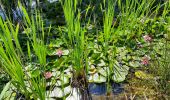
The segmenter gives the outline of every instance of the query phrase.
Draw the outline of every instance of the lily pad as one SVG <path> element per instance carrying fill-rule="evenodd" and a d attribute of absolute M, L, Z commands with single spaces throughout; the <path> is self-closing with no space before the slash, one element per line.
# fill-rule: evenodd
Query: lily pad
<path fill-rule="evenodd" d="M 61 55 L 68 55 L 69 54 L 69 50 L 63 50 L 63 54 Z"/>
<path fill-rule="evenodd" d="M 64 88 L 63 89 L 58 87 L 55 87 L 52 91 L 48 92 L 50 91 L 47 91 L 47 94 L 49 94 L 49 97 L 52 98 L 63 98 L 65 96 L 70 94 L 71 92 L 71 86 L 68 86 Z"/>
<path fill-rule="evenodd" d="M 125 65 L 121 66 L 117 65 L 114 65 L 114 71 L 113 69 L 114 74 L 112 78 L 115 82 L 121 82 L 125 80 L 127 73 L 128 75 L 129 67 Z"/>
<path fill-rule="evenodd" d="M 94 65 L 91 65 L 89 70 L 89 74 L 94 74 L 98 71 L 97 70 Z"/>
<path fill-rule="evenodd" d="M 107 77 L 107 70 L 106 72 L 107 68 L 108 67 L 104 67 L 102 68 L 98 68 L 98 71 L 102 76 Z"/>
<path fill-rule="evenodd" d="M 138 61 L 131 61 L 130 63 L 129 61 L 129 66 L 134 67 L 132 68 L 137 68 L 141 66 L 141 63 Z"/>
<path fill-rule="evenodd" d="M 15 89 L 13 85 L 12 86 L 11 82 L 12 81 L 8 82 L 0 94 L 0 100 L 15 100 L 16 98 L 16 93 L 11 89 Z"/>
<path fill-rule="evenodd" d="M 61 86 L 69 83 L 70 81 L 69 82 L 69 77 L 65 75 L 60 76 L 59 77 L 58 76 L 59 80 L 58 79 L 55 85 L 57 86 Z"/>
<path fill-rule="evenodd" d="M 52 40 L 48 46 L 48 47 L 53 48 L 60 47 L 63 43 L 61 39 L 56 39 L 58 40 Z"/>
<path fill-rule="evenodd" d="M 106 77 L 103 76 L 98 74 L 99 73 L 94 73 L 96 74 L 90 75 L 89 80 L 89 82 L 101 83 L 106 82 Z"/>
<path fill-rule="evenodd" d="M 102 60 L 101 59 L 99 64 L 96 65 L 100 67 L 102 66 L 105 66 L 107 64 Z"/>

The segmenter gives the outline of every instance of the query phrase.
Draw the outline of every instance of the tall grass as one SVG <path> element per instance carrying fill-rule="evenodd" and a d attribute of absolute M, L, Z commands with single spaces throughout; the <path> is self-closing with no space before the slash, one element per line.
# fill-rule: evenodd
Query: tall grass
<path fill-rule="evenodd" d="M 32 99 L 30 98 L 45 100 L 46 96 L 46 81 L 44 77 L 43 79 L 43 73 L 45 72 L 46 60 L 46 46 L 44 42 L 44 26 L 43 21 L 41 18 L 40 13 L 36 12 L 35 16 L 32 15 L 31 18 L 28 14 L 25 8 L 19 3 L 20 8 L 21 7 L 24 14 L 25 25 L 24 29 L 26 33 L 28 38 L 27 42 L 25 41 L 19 41 L 18 37 L 20 32 L 19 29 L 20 25 L 19 24 L 15 27 L 12 22 L 8 21 L 10 20 L 5 21 L 1 19 L 0 20 L 0 25 L 1 29 L 0 38 L 1 39 L 0 46 L 1 44 L 0 51 L 0 56 L 3 70 L 11 77 L 13 85 L 18 89 L 18 91 L 26 97 L 26 99 Z M 32 58 L 32 54 L 35 55 L 40 66 L 36 66 L 34 67 L 38 68 L 40 74 L 37 73 L 37 77 L 33 77 L 29 75 L 28 74 L 26 68 L 25 68 L 27 65 L 26 61 L 30 61 L 30 63 L 35 62 Z M 22 49 L 20 43 L 23 42 L 27 43 L 27 46 L 28 54 L 24 54 L 26 53 L 22 51 L 24 50 Z M 26 31 L 29 29 L 31 31 Z M 30 51 L 34 50 L 33 51 L 33 52 Z M 32 63 L 31 66 L 33 66 Z"/>
<path fill-rule="evenodd" d="M 86 100 L 88 97 L 88 93 L 87 95 L 88 88 L 86 76 L 87 72 L 86 70 L 88 66 L 86 65 L 87 63 L 87 56 L 85 46 L 85 29 L 81 24 L 81 10 L 79 9 L 77 9 L 77 5 L 81 3 L 81 0 L 62 0 L 61 3 L 63 7 L 65 18 L 67 25 L 68 31 L 69 45 L 71 42 L 71 46 L 72 52 L 70 59 L 71 58 L 73 66 L 73 82 L 72 84 L 76 85 L 77 88 L 80 89 L 80 93 L 82 97 L 82 100 Z M 88 11 L 87 9 L 86 11 Z M 87 12 L 86 13 L 87 15 Z"/>
<path fill-rule="evenodd" d="M 29 39 L 27 42 L 28 52 L 28 56 L 30 60 L 30 62 L 34 62 L 33 61 L 31 57 L 31 53 L 32 53 L 30 49 L 30 45 L 29 45 L 30 43 L 32 48 L 33 47 L 34 54 L 37 56 L 37 60 L 40 62 L 37 62 L 41 65 L 38 67 L 38 71 L 39 70 L 41 74 L 37 76 L 39 77 L 31 79 L 31 83 L 33 87 L 32 90 L 34 90 L 33 93 L 36 93 L 39 99 L 40 98 L 41 100 L 45 100 L 46 96 L 46 82 L 45 78 L 41 78 L 43 77 L 43 73 L 45 73 L 46 65 L 46 59 L 47 51 L 44 38 L 45 33 L 44 30 L 45 30 L 44 27 L 44 23 L 41 17 L 40 12 L 37 11 L 39 10 L 35 10 L 35 15 L 32 15 L 31 18 L 29 17 L 27 12 L 25 8 L 23 7 L 22 6 L 22 10 L 25 16 L 25 21 L 26 27 L 24 28 L 29 29 L 32 31 L 30 32 L 26 31 L 26 33 Z M 50 28 L 49 31 L 50 33 Z"/>
<path fill-rule="evenodd" d="M 125 1 L 123 4 L 121 0 L 118 0 L 118 6 L 120 10 L 120 13 L 118 18 L 120 19 L 119 29 L 124 30 L 124 32 L 128 39 L 129 38 L 135 35 L 136 35 L 140 36 L 142 33 L 142 26 L 139 25 L 139 20 L 144 21 L 145 21 L 145 18 L 155 18 L 157 16 L 159 8 L 160 8 L 160 4 L 157 4 L 157 6 L 154 6 L 155 0 L 148 0 L 150 1 L 146 0 L 125 0 Z M 126 34 L 125 30 L 133 30 L 129 33 L 131 34 Z M 132 31 L 135 31 L 136 29 L 138 33 L 137 34 Z M 139 31 L 137 30 L 138 28 L 139 30 Z"/>
<path fill-rule="evenodd" d="M 84 69 L 84 50 L 85 38 L 84 34 L 85 30 L 81 25 L 80 16 L 81 18 L 80 10 L 77 9 L 77 6 L 78 2 L 81 3 L 81 0 L 73 0 L 75 1 L 68 0 L 65 0 L 61 1 L 61 3 L 63 7 L 65 18 L 67 24 L 68 32 L 69 41 L 67 42 L 71 43 L 71 47 L 73 50 L 72 54 L 73 64 L 73 69 L 74 69 L 76 74 L 77 74 L 76 76 L 80 75 L 81 73 Z"/>
<path fill-rule="evenodd" d="M 107 72 L 107 89 L 108 93 L 111 92 L 110 84 L 110 80 L 112 76 L 111 77 L 111 72 L 115 72 L 113 71 L 114 57 L 110 57 L 108 53 L 110 44 L 111 36 L 113 35 L 112 30 L 114 28 L 113 24 L 113 20 L 115 16 L 114 13 L 115 15 L 115 8 L 117 1 L 118 0 L 113 1 L 115 0 L 110 0 L 104 1 L 106 0 L 102 1 L 104 2 L 104 7 L 105 9 L 103 21 L 103 33 L 102 35 L 104 39 L 103 48 L 104 46 L 104 54 L 108 62 L 109 62 L 108 67 L 110 67 L 106 70 Z M 114 51 L 112 51 L 113 53 L 111 54 L 114 54 Z"/>
<path fill-rule="evenodd" d="M 8 74 L 12 79 L 12 83 L 16 86 L 19 91 L 27 96 L 28 94 L 28 90 L 25 88 L 27 87 L 25 83 L 24 82 L 24 71 L 23 67 L 24 65 L 22 61 L 22 59 L 20 55 L 21 55 L 22 51 L 18 52 L 16 51 L 19 50 L 21 50 L 17 48 L 20 48 L 20 45 L 15 45 L 13 42 L 13 38 L 14 40 L 14 41 L 18 41 L 18 39 L 14 38 L 13 37 L 10 30 L 13 30 L 13 36 L 14 34 L 16 38 L 17 37 L 18 31 L 17 31 L 19 27 L 15 27 L 17 28 L 15 30 L 14 27 L 8 27 L 8 25 L 12 26 L 12 22 L 11 24 L 9 20 L 8 19 L 8 23 L 3 21 L 4 20 L 0 19 L 1 32 L 0 37 L 2 41 L 1 40 L 0 46 L 1 44 L 0 51 L 0 55 L 1 59 L 2 67 L 7 74 L 8 72 Z"/>

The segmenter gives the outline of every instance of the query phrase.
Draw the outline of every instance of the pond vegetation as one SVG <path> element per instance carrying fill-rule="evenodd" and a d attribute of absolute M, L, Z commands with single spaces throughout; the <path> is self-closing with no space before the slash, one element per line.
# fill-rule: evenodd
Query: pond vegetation
<path fill-rule="evenodd" d="M 16 0 L 5 1 L 1 1 L 0 20 L 0 100 L 149 100 L 170 100 L 170 27 L 170 4 L 169 0 L 40 0 Z"/>

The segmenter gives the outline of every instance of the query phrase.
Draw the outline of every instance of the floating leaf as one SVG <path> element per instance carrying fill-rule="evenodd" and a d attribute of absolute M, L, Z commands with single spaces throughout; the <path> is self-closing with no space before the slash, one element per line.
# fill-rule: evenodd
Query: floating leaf
<path fill-rule="evenodd" d="M 5 94 L 8 90 L 10 87 L 11 82 L 8 82 L 3 89 L 0 95 L 0 100 L 2 100 Z"/>
<path fill-rule="evenodd" d="M 134 61 L 134 60 L 130 62 L 129 61 L 129 66 L 130 66 L 134 68 L 140 67 L 141 65 L 142 64 L 138 61 Z"/>
<path fill-rule="evenodd" d="M 93 82 L 98 83 L 106 82 L 106 77 L 103 76 L 98 74 L 99 73 L 94 73 L 96 74 L 90 75 L 89 80 L 89 82 Z"/>
<path fill-rule="evenodd" d="M 63 46 L 63 43 L 61 39 L 57 39 L 55 40 L 51 40 L 49 45 L 47 46 L 51 48 L 56 48 L 61 46 L 62 44 Z"/>
<path fill-rule="evenodd" d="M 49 97 L 54 98 L 63 98 L 65 96 L 69 96 L 67 95 L 71 93 L 71 86 L 66 86 L 68 87 L 64 87 L 63 89 L 59 87 L 55 87 L 52 91 L 48 92 L 50 91 L 47 91 L 47 95 L 49 92 Z"/>
<path fill-rule="evenodd" d="M 68 55 L 69 54 L 69 50 L 63 50 L 63 54 L 61 55 Z"/>
<path fill-rule="evenodd" d="M 57 79 L 56 86 L 61 86 L 69 83 L 70 81 L 69 82 L 69 77 L 68 76 L 63 74 L 64 75 L 62 75 L 58 77 L 59 79 L 58 81 Z"/>
<path fill-rule="evenodd" d="M 121 82 L 125 80 L 127 73 L 128 75 L 129 67 L 125 65 L 121 66 L 117 64 L 115 65 L 114 66 L 114 71 L 113 69 L 114 73 L 114 74 L 112 78 L 115 82 Z"/>
<path fill-rule="evenodd" d="M 102 66 L 106 66 L 106 63 L 102 60 L 101 59 L 99 64 L 96 65 L 100 67 Z"/>
<path fill-rule="evenodd" d="M 3 89 L 0 95 L 0 100 L 15 100 L 16 93 L 12 91 L 11 87 L 12 89 L 13 87 L 13 85 L 11 85 L 11 81 L 7 83 Z"/>
<path fill-rule="evenodd" d="M 106 77 L 107 75 L 107 71 L 105 71 L 109 68 L 108 67 L 104 67 L 102 68 L 98 68 L 98 71 L 102 76 Z"/>
<path fill-rule="evenodd" d="M 94 65 L 91 65 L 89 70 L 89 74 L 93 74 L 97 72 L 97 70 Z"/>

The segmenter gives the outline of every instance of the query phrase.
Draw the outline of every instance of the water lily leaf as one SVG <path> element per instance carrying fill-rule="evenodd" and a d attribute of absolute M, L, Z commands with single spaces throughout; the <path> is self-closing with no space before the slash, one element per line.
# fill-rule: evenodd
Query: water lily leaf
<path fill-rule="evenodd" d="M 61 39 L 58 39 L 50 41 L 50 44 L 47 46 L 51 48 L 56 48 L 61 46 L 63 43 Z"/>
<path fill-rule="evenodd" d="M 138 61 L 134 61 L 134 60 L 130 62 L 129 61 L 129 66 L 130 66 L 134 68 L 140 67 L 141 65 L 142 64 Z"/>
<path fill-rule="evenodd" d="M 63 54 L 61 55 L 68 55 L 69 54 L 69 50 L 63 50 Z"/>
<path fill-rule="evenodd" d="M 47 55 L 51 56 L 56 55 L 56 50 L 50 48 L 48 49 L 47 50 Z"/>
<path fill-rule="evenodd" d="M 62 72 L 55 70 L 57 69 L 54 70 L 53 68 L 52 72 L 52 76 L 58 77 L 61 73 Z"/>
<path fill-rule="evenodd" d="M 125 65 L 121 66 L 117 64 L 115 65 L 114 66 L 114 71 L 113 69 L 114 74 L 112 78 L 115 82 L 121 82 L 125 80 L 127 73 L 128 75 L 129 67 Z"/>
<path fill-rule="evenodd" d="M 107 64 L 102 60 L 101 59 L 99 64 L 96 65 L 100 67 L 102 66 L 105 66 Z"/>
<path fill-rule="evenodd" d="M 58 80 L 57 81 L 55 85 L 57 86 L 61 86 L 69 83 L 69 77 L 66 75 L 62 75 L 58 77 L 60 79 Z"/>
<path fill-rule="evenodd" d="M 106 77 L 107 75 L 107 71 L 106 71 L 108 67 L 104 67 L 102 68 L 98 68 L 98 72 L 103 76 Z"/>
<path fill-rule="evenodd" d="M 88 45 L 88 49 L 93 49 L 94 47 L 94 43 L 93 42 L 89 42 Z"/>
<path fill-rule="evenodd" d="M 90 65 L 89 74 L 93 74 L 97 72 L 97 70 L 94 65 Z"/>
<path fill-rule="evenodd" d="M 103 76 L 98 74 L 99 73 L 94 73 L 96 74 L 90 75 L 89 80 L 89 82 L 101 83 L 106 82 L 106 77 Z"/>
<path fill-rule="evenodd" d="M 72 92 L 71 95 L 70 95 L 65 99 L 68 100 L 81 100 L 81 97 L 78 92 L 77 88 L 72 88 Z"/>
<path fill-rule="evenodd" d="M 68 68 L 64 70 L 65 75 L 69 78 L 71 78 L 73 75 L 71 71 L 71 67 L 68 67 Z"/>
<path fill-rule="evenodd" d="M 127 62 L 131 59 L 131 56 L 127 55 L 128 56 L 125 56 L 121 59 Z"/>
<path fill-rule="evenodd" d="M 136 56 L 132 56 L 133 61 L 134 60 L 136 60 L 140 61 L 142 59 L 140 57 Z"/>
<path fill-rule="evenodd" d="M 8 90 L 10 87 L 11 82 L 8 82 L 3 89 L 0 95 L 0 100 L 2 100 L 5 94 Z"/>
<path fill-rule="evenodd" d="M 64 89 L 57 87 L 55 87 L 52 91 L 48 92 L 50 91 L 47 91 L 47 95 L 49 92 L 49 97 L 54 98 L 63 98 L 65 96 L 66 97 L 70 95 L 67 95 L 71 93 L 71 86 L 67 86 L 67 87 L 62 88 Z"/>
<path fill-rule="evenodd" d="M 11 87 L 12 89 L 13 87 L 13 85 L 11 85 L 11 81 L 7 83 L 3 89 L 0 95 L 0 100 L 15 100 L 16 93 L 12 91 Z"/>
<path fill-rule="evenodd" d="M 127 52 L 122 51 L 122 52 L 119 53 L 120 57 L 122 58 L 126 56 Z"/>

